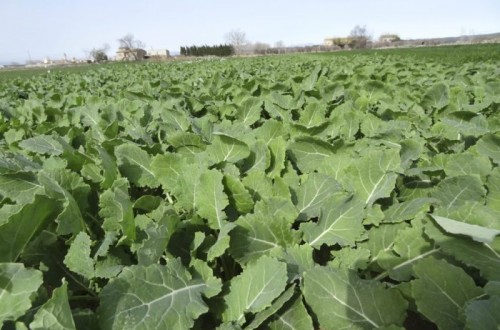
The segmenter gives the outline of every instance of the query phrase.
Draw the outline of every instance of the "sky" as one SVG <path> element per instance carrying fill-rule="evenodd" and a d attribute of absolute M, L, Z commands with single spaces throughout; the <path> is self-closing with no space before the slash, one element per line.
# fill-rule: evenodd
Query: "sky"
<path fill-rule="evenodd" d="M 0 0 L 0 65 L 13 62 L 24 63 L 29 59 L 40 60 L 45 58 L 62 59 L 65 53 L 69 57 L 84 58 L 90 50 L 109 44 L 109 55 L 113 55 L 118 47 L 117 39 L 129 33 L 146 44 L 146 49 L 168 49 L 175 54 L 182 45 L 220 44 L 226 42 L 225 35 L 232 30 L 244 31 L 249 42 L 264 42 L 272 45 L 281 40 L 286 46 L 321 44 L 325 38 L 347 36 L 355 25 L 365 25 L 374 39 L 385 33 L 395 33 L 404 39 L 458 36 L 466 34 L 480 34 L 500 32 L 500 0 L 306 0 L 248 0 L 244 1 L 230 0 L 109 0 Z"/>

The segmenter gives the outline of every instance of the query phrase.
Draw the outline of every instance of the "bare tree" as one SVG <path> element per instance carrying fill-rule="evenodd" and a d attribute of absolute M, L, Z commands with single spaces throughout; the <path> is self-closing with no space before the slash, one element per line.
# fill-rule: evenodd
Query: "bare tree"
<path fill-rule="evenodd" d="M 237 54 L 240 54 L 243 48 L 247 43 L 246 34 L 242 31 L 238 29 L 236 30 L 232 30 L 225 35 L 225 38 L 228 43 L 232 45 L 234 49 Z"/>
<path fill-rule="evenodd" d="M 253 45 L 254 53 L 264 55 L 262 54 L 267 54 L 268 50 L 272 47 L 268 44 L 263 42 L 257 42 Z"/>
<path fill-rule="evenodd" d="M 350 44 L 351 48 L 366 48 L 368 43 L 368 42 L 371 38 L 367 30 L 366 25 L 360 26 L 361 25 L 356 25 L 351 31 L 350 35 L 349 36 L 351 40 L 350 39 Z"/>
<path fill-rule="evenodd" d="M 276 44 L 274 46 L 277 50 L 279 55 L 282 52 L 285 47 L 285 43 L 281 40 L 280 40 L 274 43 Z"/>
<path fill-rule="evenodd" d="M 118 39 L 120 49 L 127 51 L 127 55 L 128 54 L 133 57 L 134 60 L 138 60 L 140 52 L 136 51 L 139 49 L 142 49 L 146 47 L 145 43 L 140 40 L 135 39 L 134 35 L 130 33 L 129 33 L 123 37 Z"/>
<path fill-rule="evenodd" d="M 99 48 L 95 48 L 93 49 L 89 52 L 89 56 L 93 62 L 100 62 L 107 61 L 108 59 L 107 51 L 108 52 L 110 47 L 107 43 L 105 44 Z"/>

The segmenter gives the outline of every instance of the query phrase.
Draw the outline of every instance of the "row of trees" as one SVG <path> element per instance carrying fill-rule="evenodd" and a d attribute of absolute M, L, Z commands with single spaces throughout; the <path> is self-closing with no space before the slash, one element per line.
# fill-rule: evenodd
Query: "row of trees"
<path fill-rule="evenodd" d="M 210 46 L 206 45 L 198 46 L 193 45 L 193 46 L 180 47 L 180 54 L 184 56 L 221 56 L 221 57 L 234 55 L 235 51 L 233 46 L 229 44 L 221 44 L 219 45 Z"/>

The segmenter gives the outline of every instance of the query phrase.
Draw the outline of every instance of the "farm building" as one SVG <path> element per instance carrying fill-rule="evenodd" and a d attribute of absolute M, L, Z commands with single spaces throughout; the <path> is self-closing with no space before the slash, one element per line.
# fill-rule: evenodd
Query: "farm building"
<path fill-rule="evenodd" d="M 114 58 L 118 61 L 130 61 L 144 59 L 147 53 L 144 49 L 136 48 L 119 48 L 116 53 L 116 58 Z"/>
<path fill-rule="evenodd" d="M 399 36 L 395 34 L 384 34 L 379 37 L 379 41 L 382 42 L 389 43 L 401 40 Z"/>
<path fill-rule="evenodd" d="M 146 56 L 152 58 L 168 58 L 170 55 L 169 50 L 165 49 L 151 49 L 150 51 L 149 49 Z"/>

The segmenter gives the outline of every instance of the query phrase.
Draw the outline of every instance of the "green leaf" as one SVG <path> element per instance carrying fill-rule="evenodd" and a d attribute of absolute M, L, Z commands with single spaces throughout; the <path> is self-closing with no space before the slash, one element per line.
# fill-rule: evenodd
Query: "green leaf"
<path fill-rule="evenodd" d="M 62 211 L 58 216 L 56 220 L 58 224 L 57 231 L 58 234 L 63 235 L 71 234 L 75 235 L 81 231 L 86 229 L 86 225 L 82 215 L 82 210 L 79 208 L 85 209 L 86 201 L 84 202 L 90 189 L 90 187 L 83 182 L 80 177 L 75 177 L 62 169 L 61 169 L 50 172 L 41 171 L 38 176 L 38 180 L 44 187 L 47 196 L 62 203 L 63 207 Z M 73 188 L 74 193 L 83 195 L 82 199 L 77 201 L 73 195 L 64 186 L 64 181 L 71 181 L 75 183 L 74 187 L 67 187 L 68 189 Z"/>
<path fill-rule="evenodd" d="M 342 194 L 336 194 L 329 199 L 324 208 L 317 224 L 311 222 L 302 224 L 300 228 L 304 233 L 304 240 L 313 247 L 319 249 L 322 244 L 332 245 L 336 244 L 345 245 L 354 245 L 356 239 L 358 239 L 364 231 L 362 223 L 364 213 L 363 202 L 356 198 Z"/>
<path fill-rule="evenodd" d="M 76 329 L 68 299 L 67 289 L 68 283 L 64 281 L 62 285 L 54 290 L 50 299 L 40 307 L 34 317 L 34 319 L 30 324 L 30 329 L 52 329 L 59 330 L 57 329 L 65 330 Z"/>
<path fill-rule="evenodd" d="M 271 306 L 263 311 L 256 314 L 255 318 L 244 328 L 247 330 L 251 330 L 256 329 L 264 322 L 272 316 L 276 314 L 283 306 L 285 304 L 291 300 L 295 292 L 295 286 L 291 286 L 282 293 L 278 298 L 274 300 Z"/>
<path fill-rule="evenodd" d="M 153 220 L 144 231 L 146 233 L 147 237 L 142 243 L 137 252 L 137 256 L 139 265 L 147 265 L 157 263 L 163 255 L 164 255 L 171 237 L 175 231 L 180 221 L 179 217 L 176 212 L 163 206 L 153 211 L 150 215 Z"/>
<path fill-rule="evenodd" d="M 430 220 L 425 226 L 425 233 L 447 254 L 452 256 L 469 266 L 479 269 L 481 275 L 487 279 L 492 280 L 500 281 L 500 239 L 497 238 L 492 244 L 482 243 L 474 241 L 466 237 L 454 236 L 448 235 Z"/>
<path fill-rule="evenodd" d="M 249 126 L 253 124 L 260 119 L 260 115 L 263 103 L 263 101 L 256 97 L 249 97 L 241 101 L 236 114 L 236 118 L 242 123 L 247 126 Z"/>
<path fill-rule="evenodd" d="M 229 252 L 238 262 L 245 263 L 258 258 L 263 255 L 279 251 L 288 245 L 296 241 L 296 235 L 292 232 L 290 223 L 285 217 L 273 215 L 267 212 L 259 213 L 253 214 L 248 214 L 238 219 L 235 223 L 237 226 L 230 233 L 231 238 Z"/>
<path fill-rule="evenodd" d="M 136 232 L 133 209 L 133 204 L 130 199 L 130 196 L 128 192 L 129 186 L 127 179 L 124 178 L 117 180 L 113 183 L 112 187 L 101 194 L 99 204 L 100 208 L 99 215 L 104 218 L 103 228 L 107 231 L 117 231 L 121 230 L 126 238 L 129 240 L 134 240 L 136 236 Z"/>
<path fill-rule="evenodd" d="M 306 176 L 300 187 L 297 189 L 296 194 L 297 201 L 296 205 L 299 212 L 299 216 L 298 220 L 302 220 L 302 221 L 320 216 L 321 207 L 326 206 L 324 204 L 332 194 L 336 193 L 342 190 L 342 186 L 335 180 L 329 176 L 317 173 L 311 173 L 310 175 Z"/>
<path fill-rule="evenodd" d="M 208 155 L 211 164 L 217 164 L 222 162 L 226 162 L 235 163 L 246 158 L 250 155 L 250 150 L 248 146 L 243 142 L 239 140 L 229 136 L 220 134 L 221 135 L 215 135 L 212 141 L 212 144 L 207 147 L 206 151 Z"/>
<path fill-rule="evenodd" d="M 192 278 L 185 268 L 176 260 L 170 260 L 167 266 L 155 264 L 147 266 L 133 266 L 124 268 L 118 277 L 110 281 L 104 288 L 100 294 L 101 303 L 98 309 L 98 314 L 100 325 L 103 330 L 112 329 L 148 329 L 157 328 L 182 330 L 192 328 L 195 319 L 209 310 L 202 299 L 202 295 L 207 286 L 202 280 Z"/>
<path fill-rule="evenodd" d="M 37 135 L 37 136 L 22 141 L 18 144 L 22 148 L 36 153 L 52 155 L 60 155 L 64 152 L 64 148 L 62 144 L 51 136 L 49 135 Z"/>
<path fill-rule="evenodd" d="M 500 138 L 498 135 L 490 134 L 486 134 L 477 142 L 475 148 L 479 154 L 487 156 L 491 159 L 498 165 L 500 165 Z"/>
<path fill-rule="evenodd" d="M 484 202 L 484 199 L 486 192 L 480 179 L 475 176 L 465 175 L 445 179 L 440 182 L 434 191 L 431 196 L 439 200 L 440 200 L 445 212 L 450 212 L 469 201 L 478 202 Z"/>
<path fill-rule="evenodd" d="M 229 200 L 232 205 L 236 208 L 236 210 L 243 214 L 251 212 L 254 206 L 254 203 L 251 195 L 240 180 L 236 177 L 232 175 L 224 175 L 224 184 L 229 192 Z"/>
<path fill-rule="evenodd" d="M 311 137 L 302 137 L 297 139 L 288 146 L 288 151 L 292 160 L 303 173 L 310 173 L 315 171 L 324 160 L 334 155 L 336 150 L 332 145 L 319 139 Z"/>
<path fill-rule="evenodd" d="M 450 264 L 443 260 L 437 260 L 431 257 L 419 262 L 412 267 L 417 278 L 412 281 L 412 294 L 416 302 L 419 312 L 433 322 L 441 329 L 460 329 L 464 327 L 463 313 L 467 302 L 480 296 L 483 292 L 480 288 L 476 286 L 472 278 L 467 275 L 464 270 Z"/>
<path fill-rule="evenodd" d="M 466 315 L 466 329 L 472 330 L 477 329 L 488 329 L 496 330 L 500 328 L 500 315 L 498 312 L 500 309 L 500 296 L 494 296 L 490 298 L 485 300 L 477 300 L 472 302 L 467 306 L 465 311 Z"/>
<path fill-rule="evenodd" d="M 410 220 L 415 218 L 419 216 L 422 216 L 428 212 L 430 207 L 434 203 L 439 200 L 428 198 L 416 198 L 405 202 L 399 203 L 394 204 L 384 211 L 384 223 L 395 223 Z"/>
<path fill-rule="evenodd" d="M 160 185 L 151 169 L 151 160 L 149 154 L 136 145 L 130 144 L 122 144 L 115 149 L 115 154 L 117 158 L 119 167 L 122 174 L 129 179 L 130 182 L 140 187 L 149 187 L 154 188 Z"/>
<path fill-rule="evenodd" d="M 355 272 L 318 266 L 305 273 L 303 294 L 307 303 L 318 318 L 319 324 L 322 329 L 338 329 L 342 328 L 365 329 L 377 328 L 390 325 L 402 325 L 406 315 L 407 303 L 397 290 L 386 289 L 383 284 L 373 281 L 360 279 Z"/>
<path fill-rule="evenodd" d="M 449 91 L 448 86 L 443 83 L 438 83 L 433 86 L 427 91 L 422 100 L 421 104 L 423 108 L 430 109 L 434 109 L 439 110 L 443 108 L 449 104 Z"/>
<path fill-rule="evenodd" d="M 12 200 L 19 204 L 23 204 L 28 203 L 32 201 L 35 195 L 44 193 L 42 185 L 38 181 L 35 175 L 31 173 L 21 173 L 9 174 L 0 174 L 0 194 Z"/>
<path fill-rule="evenodd" d="M 500 211 L 500 168 L 497 167 L 489 177 L 487 183 L 487 188 L 488 192 L 487 199 L 487 206 L 497 211 Z"/>
<path fill-rule="evenodd" d="M 393 279 L 401 282 L 410 280 L 412 274 L 412 267 L 416 262 L 440 251 L 439 248 L 433 246 L 423 235 L 423 229 L 421 225 L 419 226 L 414 223 L 413 227 L 402 229 L 398 232 L 393 242 L 394 242 L 392 249 L 393 253 L 386 252 L 378 255 L 378 263 L 385 271 L 375 278 L 377 280 L 383 279 L 387 274 Z"/>
<path fill-rule="evenodd" d="M 243 324 L 245 321 L 245 313 L 256 313 L 261 311 L 270 306 L 273 300 L 275 299 L 284 291 L 287 280 L 286 269 L 286 264 L 279 261 L 271 257 L 263 256 L 255 262 L 250 264 L 244 269 L 242 273 L 231 280 L 229 293 L 223 298 L 227 308 L 222 314 L 224 322 L 229 322 L 234 321 L 238 324 Z"/>
<path fill-rule="evenodd" d="M 346 171 L 346 176 L 341 179 L 344 186 L 349 187 L 351 184 L 358 196 L 363 200 L 366 205 L 370 206 L 379 198 L 389 197 L 394 188 L 397 176 L 397 172 L 400 168 L 400 156 L 397 150 L 388 149 L 386 150 L 376 150 L 370 151 L 358 161 L 352 163 Z"/>
<path fill-rule="evenodd" d="M 280 177 L 281 173 L 285 169 L 285 164 L 286 150 L 287 144 L 283 137 L 278 137 L 271 140 L 268 144 L 268 146 L 271 152 L 271 165 L 268 170 L 268 175 L 271 177 Z"/>
<path fill-rule="evenodd" d="M 480 226 L 474 224 L 470 224 L 452 219 L 431 214 L 432 218 L 447 232 L 453 234 L 465 235 L 470 237 L 474 240 L 480 242 L 488 243 L 492 243 L 496 236 L 500 234 L 500 230 L 493 229 Z"/>
<path fill-rule="evenodd" d="M 42 272 L 32 269 L 26 269 L 24 265 L 19 263 L 0 263 L 0 323 L 7 321 L 14 321 L 24 314 L 32 305 L 32 297 L 43 283 Z"/>
<path fill-rule="evenodd" d="M 223 210 L 229 205 L 229 202 L 227 196 L 224 192 L 224 188 L 222 182 L 223 176 L 218 170 L 208 170 L 203 173 L 200 178 L 198 187 L 195 190 L 195 203 L 198 215 L 208 220 L 210 227 L 214 229 L 221 229 L 225 223 L 226 215 Z"/>
<path fill-rule="evenodd" d="M 298 278 L 301 279 L 303 276 L 304 272 L 314 267 L 313 253 L 314 249 L 309 245 L 306 244 L 302 245 L 295 244 L 293 245 L 288 245 L 283 253 L 276 255 L 279 259 L 287 263 L 287 268 L 289 280 L 293 281 Z"/>
<path fill-rule="evenodd" d="M 296 298 L 291 306 L 285 310 L 281 310 L 273 319 L 274 319 L 269 325 L 270 330 L 308 330 L 313 329 L 313 323 L 311 318 L 306 308 L 305 307 L 301 296 Z"/>
<path fill-rule="evenodd" d="M 332 268 L 349 269 L 356 270 L 360 269 L 363 270 L 367 267 L 370 257 L 370 250 L 363 248 L 358 248 L 354 249 L 350 248 L 343 248 L 337 251 L 332 251 L 331 255 L 335 258 L 327 264 Z"/>
<path fill-rule="evenodd" d="M 213 246 L 208 250 L 207 257 L 207 261 L 211 261 L 220 256 L 229 248 L 230 242 L 230 238 L 229 234 L 237 225 L 233 223 L 225 223 L 221 229 L 217 237 L 217 240 Z"/>
<path fill-rule="evenodd" d="M 91 244 L 92 242 L 89 236 L 84 232 L 80 232 L 72 243 L 64 260 L 64 264 L 68 267 L 69 270 L 78 274 L 88 279 L 92 279 L 94 276 L 94 261 L 91 257 Z"/>
<path fill-rule="evenodd" d="M 8 220 L 0 225 L 0 242 L 5 242 L 0 245 L 0 262 L 15 262 L 19 257 L 29 242 L 52 220 L 53 220 L 60 209 L 60 205 L 44 196 L 36 195 L 32 203 L 26 204 L 15 213 L 10 216 Z"/>

